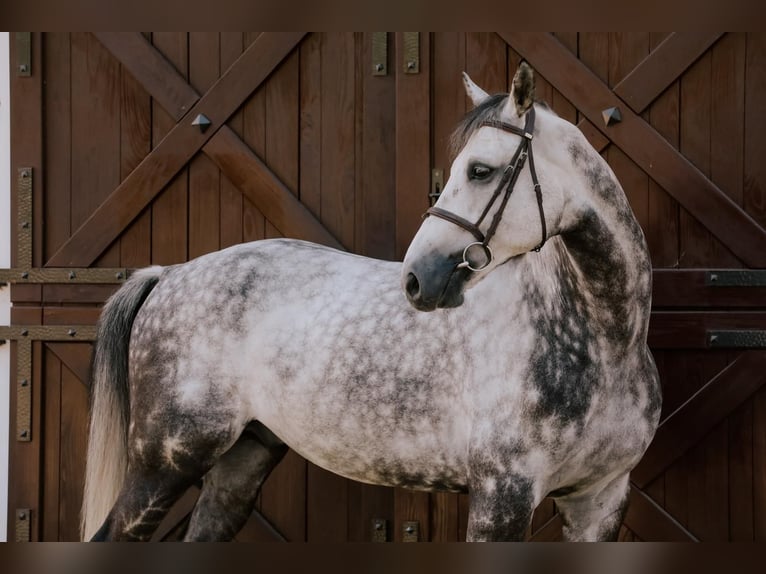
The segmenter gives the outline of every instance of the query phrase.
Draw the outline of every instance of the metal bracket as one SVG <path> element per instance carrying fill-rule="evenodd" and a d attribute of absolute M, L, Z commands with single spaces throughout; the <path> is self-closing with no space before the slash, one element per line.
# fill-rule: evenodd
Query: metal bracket
<path fill-rule="evenodd" d="M 716 270 L 707 272 L 705 278 L 705 285 L 716 287 L 762 287 L 766 286 L 766 270 Z"/>
<path fill-rule="evenodd" d="M 756 349 L 766 349 L 766 330 L 710 330 L 708 333 L 708 345 L 712 348 Z"/>
<path fill-rule="evenodd" d="M 33 208 L 32 202 L 34 177 L 34 170 L 30 167 L 22 167 L 17 170 L 17 196 L 18 200 L 17 221 L 17 254 L 16 263 L 17 267 L 9 269 L 0 269 L 0 286 L 10 283 L 31 284 L 43 284 L 50 283 L 63 284 L 67 283 L 82 284 L 120 284 L 126 280 L 130 272 L 127 268 L 32 268 L 32 230 Z"/>
<path fill-rule="evenodd" d="M 23 77 L 27 77 L 31 76 L 32 61 L 31 48 L 31 32 L 16 32 L 16 70 L 17 76 Z"/>
<path fill-rule="evenodd" d="M 419 522 L 415 521 L 405 521 L 402 526 L 403 530 L 403 542 L 419 542 Z"/>
<path fill-rule="evenodd" d="M 431 174 L 431 189 L 429 195 L 430 203 L 431 207 L 435 204 L 442 192 L 444 185 L 444 171 L 440 168 L 433 168 Z"/>
<path fill-rule="evenodd" d="M 404 73 L 409 74 L 418 74 L 420 71 L 419 65 L 420 61 L 419 46 L 419 32 L 403 32 L 403 53 L 404 57 L 403 64 Z"/>
<path fill-rule="evenodd" d="M 31 509 L 27 508 L 17 508 L 15 512 L 15 542 L 31 542 Z"/>
<path fill-rule="evenodd" d="M 383 543 L 388 541 L 388 520 L 381 518 L 374 518 L 371 522 L 371 541 L 377 543 Z"/>
<path fill-rule="evenodd" d="M 388 42 L 387 40 L 388 36 L 388 32 L 372 32 L 372 74 L 375 76 L 386 76 L 388 72 L 387 62 Z"/>
<path fill-rule="evenodd" d="M 32 438 L 32 341 L 36 340 L 65 342 L 72 341 L 91 341 L 95 339 L 97 326 L 91 325 L 63 326 L 36 326 L 14 325 L 12 326 L 0 326 L 0 341 L 10 340 L 17 342 L 16 351 L 17 374 L 16 413 L 16 439 L 20 442 L 29 442 Z"/>

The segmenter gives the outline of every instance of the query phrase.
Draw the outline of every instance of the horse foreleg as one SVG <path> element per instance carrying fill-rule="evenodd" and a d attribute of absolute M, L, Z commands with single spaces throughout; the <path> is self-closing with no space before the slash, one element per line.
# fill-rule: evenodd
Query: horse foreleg
<path fill-rule="evenodd" d="M 260 487 L 273 469 L 286 454 L 288 447 L 257 422 L 251 429 L 245 431 L 233 446 L 222 455 L 205 477 L 202 491 L 194 509 L 184 541 L 222 541 L 231 540 L 243 526 L 252 513 Z"/>
<path fill-rule="evenodd" d="M 513 475 L 512 476 L 475 478 L 470 488 L 469 513 L 466 540 L 470 542 L 483 541 L 522 541 L 531 519 L 535 504 L 532 481 L 524 477 Z"/>
<path fill-rule="evenodd" d="M 626 473 L 611 481 L 605 486 L 579 491 L 565 497 L 556 499 L 556 504 L 562 516 L 564 539 L 568 541 L 616 541 L 627 509 L 629 488 L 629 479 Z"/>

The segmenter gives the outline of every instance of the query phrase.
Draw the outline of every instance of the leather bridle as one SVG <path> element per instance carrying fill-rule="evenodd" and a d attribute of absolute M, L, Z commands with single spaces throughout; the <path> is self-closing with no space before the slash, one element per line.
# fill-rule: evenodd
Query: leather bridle
<path fill-rule="evenodd" d="M 535 169 L 531 142 L 533 138 L 535 110 L 532 106 L 526 116 L 525 126 L 523 130 L 505 122 L 494 120 L 482 122 L 479 127 L 493 127 L 521 136 L 521 140 L 502 177 L 492 196 L 477 221 L 473 223 L 458 215 L 444 209 L 432 207 L 427 210 L 423 217 L 436 216 L 460 227 L 471 233 L 478 241 L 468 244 L 463 251 L 463 260 L 456 268 L 466 268 L 472 271 L 478 271 L 485 268 L 491 263 L 493 255 L 488 243 L 494 235 L 501 220 L 520 173 L 527 159 L 538 205 L 542 230 L 542 240 L 534 250 L 539 251 L 547 240 L 547 234 L 541 189 Z M 485 253 L 486 263 L 475 268 L 467 258 L 469 250 L 478 245 Z M 505 190 L 498 209 L 494 215 L 485 235 L 479 227 L 504 189 Z"/>

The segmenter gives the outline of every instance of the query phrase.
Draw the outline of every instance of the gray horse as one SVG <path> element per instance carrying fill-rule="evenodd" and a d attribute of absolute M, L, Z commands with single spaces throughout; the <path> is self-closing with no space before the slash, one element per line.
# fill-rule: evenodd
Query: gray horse
<path fill-rule="evenodd" d="M 546 495 L 556 498 L 567 540 L 613 540 L 617 535 L 627 504 L 630 473 L 654 436 L 661 404 L 658 375 L 646 342 L 651 296 L 651 267 L 643 234 L 611 169 L 577 129 L 534 100 L 532 70 L 522 63 L 514 78 L 511 95 L 489 96 L 465 76 L 466 89 L 475 105 L 454 133 L 456 157 L 448 184 L 411 244 L 403 263 L 378 261 L 295 240 L 266 240 L 237 246 L 179 265 L 137 271 L 104 307 L 95 352 L 82 533 L 86 540 L 147 540 L 183 491 L 204 476 L 204 485 L 186 533 L 186 540 L 232 539 L 250 514 L 261 484 L 290 447 L 310 461 L 347 478 L 373 484 L 470 493 L 467 540 L 520 540 L 535 508 Z"/>

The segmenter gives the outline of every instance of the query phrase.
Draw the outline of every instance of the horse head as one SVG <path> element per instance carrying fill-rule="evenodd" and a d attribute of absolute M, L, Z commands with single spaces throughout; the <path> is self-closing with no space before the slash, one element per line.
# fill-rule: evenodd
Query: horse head
<path fill-rule="evenodd" d="M 570 223 L 567 208 L 576 192 L 568 175 L 573 167 L 567 144 L 578 130 L 571 124 L 559 118 L 544 105 L 534 103 L 534 75 L 529 65 L 522 61 L 514 77 L 510 94 L 489 95 L 464 74 L 463 78 L 466 91 L 474 106 L 454 132 L 452 142 L 455 155 L 448 181 L 436 204 L 426 212 L 424 222 L 410 245 L 404 260 L 402 284 L 410 303 L 417 309 L 426 311 L 462 305 L 464 292 L 511 258 L 542 248 L 548 237 L 561 233 L 562 227 Z"/>

